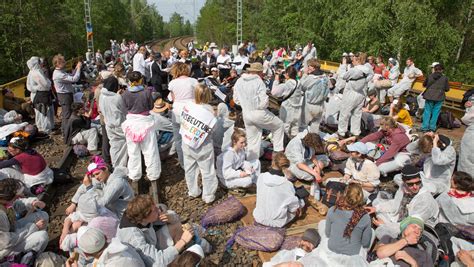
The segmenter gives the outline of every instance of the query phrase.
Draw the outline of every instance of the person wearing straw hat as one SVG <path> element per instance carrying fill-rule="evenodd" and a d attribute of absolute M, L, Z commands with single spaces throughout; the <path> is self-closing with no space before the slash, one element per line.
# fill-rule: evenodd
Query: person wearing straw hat
<path fill-rule="evenodd" d="M 249 161 L 259 159 L 262 133 L 263 129 L 272 131 L 274 152 L 280 152 L 284 150 L 283 142 L 284 136 L 284 126 L 282 121 L 276 116 L 268 110 L 268 96 L 266 93 L 266 87 L 260 75 L 263 73 L 263 65 L 260 63 L 252 63 L 245 73 L 239 78 L 234 86 L 234 102 L 242 107 L 242 113 L 248 139 L 248 153 L 247 158 Z"/>
<path fill-rule="evenodd" d="M 171 108 L 170 104 L 164 101 L 160 93 L 154 92 L 152 95 L 154 102 L 154 106 L 150 113 L 155 122 L 155 132 L 156 130 L 160 154 L 160 158 L 163 159 L 161 156 L 166 156 L 163 152 L 173 147 L 174 143 L 173 126 L 171 118 L 168 112 Z M 171 149 L 167 155 L 173 154 L 174 149 Z"/>

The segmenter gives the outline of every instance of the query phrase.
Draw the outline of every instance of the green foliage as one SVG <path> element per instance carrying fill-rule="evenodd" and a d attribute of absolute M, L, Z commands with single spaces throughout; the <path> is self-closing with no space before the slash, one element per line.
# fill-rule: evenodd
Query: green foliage
<path fill-rule="evenodd" d="M 272 47 L 279 46 L 293 47 L 298 43 L 303 45 L 310 41 L 314 42 L 318 50 L 318 57 L 338 62 L 342 52 L 363 51 L 373 55 L 382 55 L 386 60 L 390 57 L 399 57 L 402 63 L 408 57 L 413 57 L 417 66 L 427 73 L 429 64 L 437 60 L 445 64 L 447 73 L 451 80 L 461 81 L 465 83 L 474 83 L 474 77 L 471 70 L 474 55 L 472 43 L 474 39 L 474 22 L 466 23 L 470 8 L 474 8 L 474 0 L 425 0 L 421 1 L 399 0 L 382 0 L 378 1 L 368 0 L 318 0 L 308 1 L 286 0 L 261 0 L 251 1 L 243 0 L 243 40 L 258 40 L 259 49 L 263 49 L 266 44 Z M 236 1 L 224 0 L 207 0 L 197 21 L 197 36 L 202 41 L 212 41 L 222 45 L 230 45 L 235 43 L 236 13 Z M 460 59 L 456 61 L 456 56 L 460 46 L 462 46 Z M 463 34 L 465 39 L 462 45 Z"/>
<path fill-rule="evenodd" d="M 26 62 L 31 56 L 39 56 L 50 58 L 55 54 L 62 53 L 67 58 L 84 54 L 87 48 L 83 0 L 11 0 L 0 2 L 0 70 L 0 84 L 14 80 L 28 73 Z M 110 48 L 110 40 L 113 39 L 119 42 L 124 38 L 128 40 L 132 39 L 140 43 L 147 41 L 165 38 L 169 36 L 169 31 L 165 32 L 168 23 L 164 23 L 155 6 L 148 4 L 146 0 L 91 0 L 91 14 L 94 36 L 94 48 L 103 51 Z M 192 33 L 192 26 L 189 21 L 184 23 L 182 17 L 177 21 L 172 21 L 172 29 L 179 29 L 172 36 L 188 35 Z"/>

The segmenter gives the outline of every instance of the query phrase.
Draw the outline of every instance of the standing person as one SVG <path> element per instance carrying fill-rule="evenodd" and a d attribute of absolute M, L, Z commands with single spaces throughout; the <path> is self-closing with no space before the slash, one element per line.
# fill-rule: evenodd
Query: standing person
<path fill-rule="evenodd" d="M 150 74 L 151 72 L 151 77 L 150 82 L 153 87 L 154 87 L 155 91 L 160 93 L 161 95 L 165 97 L 164 95 L 164 91 L 162 87 L 163 82 L 164 72 L 162 71 L 160 61 L 161 63 L 161 54 L 157 52 L 154 56 L 154 59 L 150 67 L 151 69 Z"/>
<path fill-rule="evenodd" d="M 183 109 L 187 102 L 192 102 L 195 97 L 195 88 L 198 83 L 196 79 L 190 77 L 190 68 L 187 64 L 180 62 L 176 62 L 173 66 L 170 73 L 173 77 L 173 80 L 169 84 L 168 88 L 170 92 L 168 99 L 173 102 L 172 116 L 173 130 L 173 134 L 175 145 L 176 150 L 180 166 L 184 169 L 183 158 L 182 143 L 182 139 L 180 133 L 180 119 L 181 113 Z"/>
<path fill-rule="evenodd" d="M 245 48 L 239 48 L 238 55 L 234 58 L 233 63 L 234 65 L 235 63 L 235 70 L 236 70 L 238 75 L 240 75 L 241 74 L 243 69 L 244 69 L 245 64 L 247 64 L 249 63 L 249 59 L 247 55 L 246 50 Z"/>
<path fill-rule="evenodd" d="M 45 74 L 42 69 L 42 65 L 39 57 L 32 57 L 27 61 L 27 65 L 30 70 L 27 77 L 27 82 L 26 87 L 31 93 L 31 97 L 35 111 L 35 123 L 39 131 L 48 134 L 53 130 L 54 126 L 54 109 L 52 99 L 51 86 L 51 82 Z"/>
<path fill-rule="evenodd" d="M 474 150 L 474 146 L 472 140 L 474 140 L 474 108 L 468 107 L 465 114 L 461 119 L 462 121 L 467 127 L 462 138 L 460 148 L 458 165 L 457 166 L 458 171 L 461 171 L 472 174 L 474 173 L 474 153 L 472 153 Z M 470 105 L 471 101 L 467 101 L 465 105 Z"/>
<path fill-rule="evenodd" d="M 195 101 L 186 103 L 181 114 L 181 127 L 180 132 L 183 142 L 182 148 L 183 154 L 185 177 L 188 189 L 188 195 L 195 198 L 201 195 L 204 202 L 208 204 L 214 201 L 218 183 L 215 171 L 215 160 L 214 149 L 212 141 L 212 130 L 216 122 L 215 114 L 213 108 L 208 104 L 212 98 L 211 91 L 204 85 L 200 84 L 195 87 Z M 202 192 L 198 184 L 199 173 L 201 174 L 203 187 Z"/>
<path fill-rule="evenodd" d="M 216 60 L 217 67 L 219 70 L 220 76 L 220 80 L 222 80 L 230 75 L 231 63 L 232 59 L 231 59 L 230 55 L 227 54 L 226 49 L 222 48 L 220 51 L 220 53 Z"/>
<path fill-rule="evenodd" d="M 247 158 L 249 161 L 258 159 L 260 154 L 260 149 L 262 133 L 263 128 L 271 131 L 273 136 L 274 152 L 280 152 L 284 150 L 283 142 L 284 134 L 284 127 L 282 121 L 267 109 L 268 105 L 268 96 L 266 93 L 266 87 L 260 75 L 263 73 L 263 67 L 261 63 L 252 63 L 245 73 L 239 78 L 234 86 L 234 102 L 242 107 L 243 118 L 248 138 L 248 153 Z"/>
<path fill-rule="evenodd" d="M 320 69 L 320 64 L 318 60 L 314 58 L 307 61 L 306 73 L 301 80 L 301 89 L 304 93 L 304 111 L 303 115 L 305 124 L 308 126 L 308 131 L 312 133 L 319 133 L 319 127 L 323 117 L 324 107 L 324 102 L 329 94 L 328 79 L 326 75 Z"/>
<path fill-rule="evenodd" d="M 121 166 L 126 167 L 128 158 L 126 140 L 125 135 L 121 127 L 121 125 L 125 120 L 127 112 L 122 97 L 118 92 L 119 88 L 119 84 L 118 79 L 112 76 L 104 80 L 103 86 L 101 90 L 101 96 L 99 99 L 99 111 L 104 117 L 105 126 L 110 145 L 110 154 L 113 167 Z"/>
<path fill-rule="evenodd" d="M 347 81 L 344 89 L 338 127 L 338 134 L 341 138 L 345 136 L 350 124 L 350 131 L 353 136 L 359 136 L 361 132 L 360 128 L 361 124 L 362 110 L 363 104 L 367 94 L 368 81 L 372 79 L 373 72 L 369 65 L 365 63 L 366 57 L 366 53 L 358 52 L 353 58 L 352 62 L 355 66 L 347 70 L 344 74 L 343 79 Z"/>
<path fill-rule="evenodd" d="M 141 73 L 143 77 L 144 75 L 145 77 L 146 69 L 146 64 L 145 60 L 146 48 L 143 46 L 141 46 L 136 54 L 134 55 L 133 60 L 133 71 L 137 71 Z"/>
<path fill-rule="evenodd" d="M 434 72 L 430 74 L 427 79 L 423 82 L 423 86 L 427 89 L 422 93 L 424 99 L 426 100 L 423 113 L 422 131 L 436 131 L 437 125 L 438 117 L 440 113 L 442 105 L 446 97 L 446 92 L 450 90 L 448 79 L 443 73 L 444 69 L 443 65 L 439 64 L 434 66 Z"/>
<path fill-rule="evenodd" d="M 73 98 L 74 90 L 72 84 L 79 81 L 80 77 L 80 72 L 82 64 L 81 62 L 77 63 L 72 75 L 67 73 L 65 69 L 66 63 L 64 57 L 60 54 L 53 56 L 53 64 L 55 68 L 52 79 L 57 93 L 59 104 L 61 107 L 61 118 L 62 116 L 61 127 L 64 138 L 65 132 L 65 128 L 68 121 L 72 113 L 71 106 L 73 102 Z"/>
<path fill-rule="evenodd" d="M 312 42 L 310 40 L 304 48 L 302 53 L 303 61 L 303 67 L 306 68 L 310 59 L 317 59 L 317 52 L 316 48 Z"/>
<path fill-rule="evenodd" d="M 148 112 L 153 109 L 153 99 L 150 90 L 144 88 L 144 78 L 139 71 L 133 71 L 127 76 L 130 83 L 129 88 L 121 95 L 128 113 L 125 120 L 121 126 L 126 138 L 128 155 L 128 164 L 129 176 L 135 191 L 138 193 L 138 182 L 142 177 L 142 153 L 144 158 L 146 169 L 147 178 L 151 181 L 151 188 L 154 199 L 158 202 L 158 194 L 157 181 L 160 177 L 161 173 L 161 165 L 157 137 L 155 133 L 155 122 L 152 116 Z"/>
<path fill-rule="evenodd" d="M 400 96 L 404 94 L 407 90 L 409 90 L 412 85 L 412 84 L 418 77 L 423 76 L 423 74 L 421 70 L 415 67 L 415 65 L 413 59 L 409 57 L 406 61 L 406 66 L 403 73 L 403 77 L 399 82 L 389 89 L 388 89 L 387 93 L 391 102 L 393 102 L 394 98 L 400 98 Z"/>

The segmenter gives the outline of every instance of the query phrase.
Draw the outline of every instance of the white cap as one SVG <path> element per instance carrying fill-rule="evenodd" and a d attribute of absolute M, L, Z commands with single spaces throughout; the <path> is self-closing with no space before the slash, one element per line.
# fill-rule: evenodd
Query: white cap
<path fill-rule="evenodd" d="M 436 67 L 434 66 L 441 64 L 438 62 L 433 62 L 431 65 L 432 68 Z"/>
<path fill-rule="evenodd" d="M 345 57 L 349 55 L 345 52 L 343 52 L 342 56 Z"/>
<path fill-rule="evenodd" d="M 80 235 L 78 232 L 78 247 L 84 252 L 88 254 L 93 254 L 99 252 L 105 246 L 106 242 L 106 238 L 105 236 L 100 230 L 92 228 L 87 228 L 84 233 Z"/>
<path fill-rule="evenodd" d="M 352 152 L 357 152 L 361 154 L 366 155 L 368 152 L 369 151 L 365 143 L 359 142 L 354 143 L 349 145 L 347 145 L 347 149 Z"/>
<path fill-rule="evenodd" d="M 212 70 L 210 71 L 219 71 L 218 68 L 214 67 L 210 69 Z"/>
<path fill-rule="evenodd" d="M 193 245 L 186 250 L 187 251 L 188 251 L 192 252 L 200 256 L 202 260 L 203 257 L 204 259 L 204 252 L 201 246 L 196 244 L 194 245 Z"/>
<path fill-rule="evenodd" d="M 351 52 L 350 51 L 349 56 L 353 56 L 355 55 Z"/>

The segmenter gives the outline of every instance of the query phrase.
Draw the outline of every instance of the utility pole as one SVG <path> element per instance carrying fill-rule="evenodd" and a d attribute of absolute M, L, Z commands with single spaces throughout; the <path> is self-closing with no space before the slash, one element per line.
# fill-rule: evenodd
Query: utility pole
<path fill-rule="evenodd" d="M 237 0 L 237 22 L 236 37 L 237 45 L 240 45 L 242 42 L 242 34 L 243 36 L 242 27 L 242 20 L 243 22 L 242 15 L 242 0 Z"/>
<path fill-rule="evenodd" d="M 95 57 L 94 51 L 93 34 L 93 30 L 92 25 L 90 8 L 91 4 L 91 0 L 84 0 L 85 18 L 86 31 L 87 47 L 88 51 L 90 49 L 92 53 L 93 57 Z"/>

